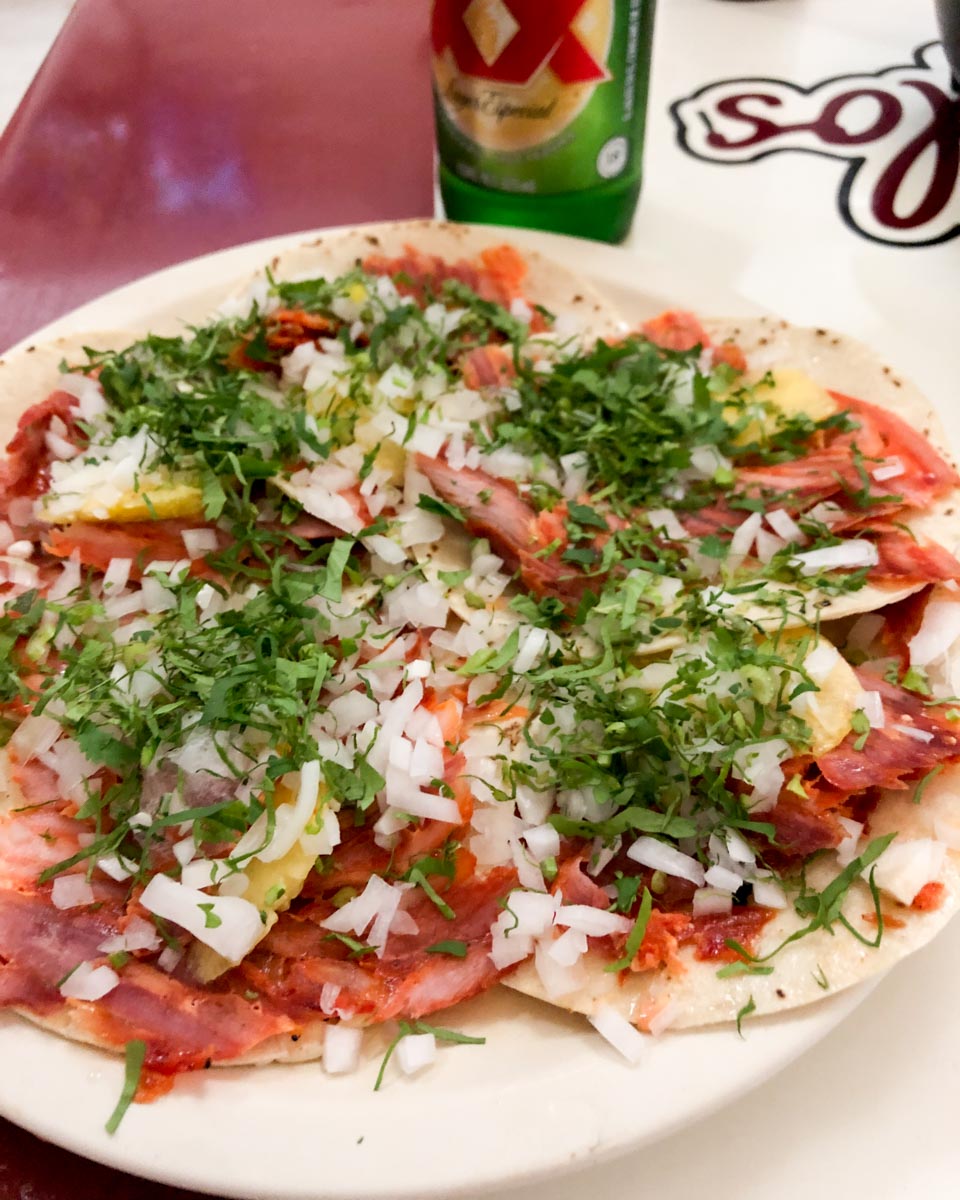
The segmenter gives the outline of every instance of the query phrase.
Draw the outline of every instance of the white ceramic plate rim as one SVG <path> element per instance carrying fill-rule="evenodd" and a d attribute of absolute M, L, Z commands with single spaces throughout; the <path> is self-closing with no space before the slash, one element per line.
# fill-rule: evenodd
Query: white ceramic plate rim
<path fill-rule="evenodd" d="M 0 1015 L 0 1114 L 51 1141 L 97 1161 L 164 1182 L 230 1196 L 282 1200 L 378 1200 L 459 1195 L 515 1184 L 602 1160 L 665 1136 L 761 1083 L 825 1036 L 864 999 L 871 987 L 863 985 L 787 1016 L 756 1021 L 743 1041 L 728 1028 L 668 1035 L 654 1042 L 641 1066 L 631 1069 L 579 1019 L 501 989 L 436 1020 L 489 1038 L 486 1047 L 446 1049 L 427 1074 L 410 1081 L 393 1072 L 381 1093 L 371 1092 L 383 1038 L 375 1032 L 362 1067 L 354 1076 L 327 1078 L 319 1064 L 219 1071 L 189 1077 L 151 1106 L 133 1106 L 113 1139 L 102 1128 L 122 1086 L 122 1063 L 105 1054 L 49 1035 L 8 1013 Z M 157 272 L 76 309 L 20 343 L 21 347 L 68 333 L 125 327 L 141 328 L 179 312 L 192 320 L 275 253 L 328 231 L 312 231 L 234 247 Z M 511 230 L 501 236 L 541 250 L 590 277 L 635 319 L 672 304 L 725 315 L 748 315 L 757 309 L 707 279 L 682 280 L 668 264 L 641 250 L 624 251 L 575 239 Z"/>

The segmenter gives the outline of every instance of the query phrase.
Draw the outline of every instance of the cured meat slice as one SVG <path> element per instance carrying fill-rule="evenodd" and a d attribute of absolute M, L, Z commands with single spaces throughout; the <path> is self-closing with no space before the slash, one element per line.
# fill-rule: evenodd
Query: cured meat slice
<path fill-rule="evenodd" d="M 870 730 L 862 749 L 857 750 L 858 735 L 850 733 L 840 745 L 817 759 L 817 766 L 824 779 L 835 788 L 845 793 L 861 792 L 872 787 L 899 790 L 905 789 L 921 775 L 942 763 L 960 760 L 960 728 L 939 709 L 925 704 L 922 696 L 886 682 L 863 670 L 857 671 L 864 690 L 878 691 L 882 697 L 884 713 L 884 727 Z"/>
<path fill-rule="evenodd" d="M 575 605 L 588 587 L 599 585 L 580 570 L 562 561 L 562 546 L 566 544 L 566 534 L 561 516 L 554 512 L 538 512 L 519 493 L 511 482 L 496 478 L 482 471 L 465 468 L 456 470 L 443 460 L 419 455 L 416 464 L 441 497 L 463 510 L 466 526 L 471 533 L 488 539 L 493 549 L 511 568 L 518 571 L 525 586 L 536 595 L 556 597 L 569 605 Z M 558 538 L 562 545 L 546 555 L 544 551 Z"/>
<path fill-rule="evenodd" d="M 67 428 L 66 440 L 80 444 L 83 440 L 76 423 L 78 412 L 76 397 L 62 391 L 54 391 L 47 399 L 28 408 L 19 419 L 16 433 L 6 447 L 6 457 L 0 464 L 0 516 L 8 516 L 10 500 L 20 497 L 36 498 L 45 491 L 49 481 L 49 469 L 52 456 L 46 442 L 46 436 L 54 419 L 58 418 Z"/>
<path fill-rule="evenodd" d="M 82 565 L 104 572 L 112 559 L 132 559 L 132 576 L 137 579 L 152 562 L 172 562 L 185 559 L 186 555 L 182 534 L 184 530 L 198 528 L 198 522 L 179 519 L 168 519 L 155 521 L 119 523 L 103 522 L 76 522 L 67 526 L 49 528 L 44 537 L 44 550 L 57 557 L 67 558 L 77 551 Z M 197 576 L 212 575 L 211 571 L 201 557 L 190 563 L 190 574 Z"/>
<path fill-rule="evenodd" d="M 443 901 L 455 915 L 449 920 L 420 889 L 411 892 L 402 909 L 417 925 L 417 933 L 391 933 L 381 958 L 369 953 L 352 959 L 348 948 L 329 935 L 319 922 L 332 911 L 328 902 L 318 901 L 295 914 L 285 914 L 258 949 L 223 980 L 234 991 L 253 989 L 295 1019 L 304 1020 L 319 1013 L 322 988 L 326 983 L 340 989 L 336 1008 L 376 1023 L 395 1017 L 419 1018 L 486 990 L 500 975 L 489 956 L 490 929 L 508 892 L 518 883 L 513 868 L 498 868 L 482 876 L 475 876 L 440 890 Z M 430 947 L 447 941 L 462 942 L 463 957 L 430 951 Z"/>

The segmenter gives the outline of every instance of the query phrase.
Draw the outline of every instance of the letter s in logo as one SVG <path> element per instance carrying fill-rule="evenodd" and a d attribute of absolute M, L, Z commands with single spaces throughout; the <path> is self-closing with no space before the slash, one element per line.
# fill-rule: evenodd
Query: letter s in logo
<path fill-rule="evenodd" d="M 681 148 L 704 161 L 728 165 L 752 162 L 778 152 L 806 152 L 840 159 L 848 164 L 837 195 L 840 214 L 851 229 L 872 240 L 897 247 L 926 246 L 960 235 L 960 99 L 951 96 L 949 69 L 939 43 L 930 43 L 916 50 L 914 64 L 827 80 L 806 89 L 786 81 L 767 79 L 724 80 L 713 83 L 671 105 Z"/>

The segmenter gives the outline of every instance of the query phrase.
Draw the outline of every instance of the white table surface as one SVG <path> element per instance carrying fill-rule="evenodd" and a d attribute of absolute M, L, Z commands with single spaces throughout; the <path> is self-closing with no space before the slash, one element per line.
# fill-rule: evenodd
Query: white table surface
<path fill-rule="evenodd" d="M 643 201 L 630 241 L 677 263 L 684 276 L 703 276 L 795 321 L 832 326 L 870 341 L 934 397 L 960 446 L 960 414 L 955 379 L 960 379 L 960 239 L 925 248 L 897 249 L 868 241 L 847 228 L 838 217 L 836 195 L 844 163 L 802 154 L 779 154 L 746 166 L 714 166 L 682 153 L 666 108 L 715 78 L 779 77 L 807 86 L 834 75 L 909 63 L 912 49 L 936 36 L 931 0 L 771 0 L 759 5 L 724 0 L 660 0 Z M 548 1183 L 500 1190 L 501 1200 L 632 1200 L 636 1197 L 677 1200 L 706 1195 L 718 1200 L 808 1200 L 812 1197 L 869 1196 L 874 1200 L 914 1195 L 933 1200 L 960 1195 L 960 921 L 886 978 L 849 1020 L 791 1068 L 721 1112 L 644 1151 Z M 0 129 L 9 117 L 71 5 L 70 0 L 0 0 Z M 637 1104 L 656 1104 L 656 1097 L 644 1094 L 642 1071 L 637 1078 Z"/>

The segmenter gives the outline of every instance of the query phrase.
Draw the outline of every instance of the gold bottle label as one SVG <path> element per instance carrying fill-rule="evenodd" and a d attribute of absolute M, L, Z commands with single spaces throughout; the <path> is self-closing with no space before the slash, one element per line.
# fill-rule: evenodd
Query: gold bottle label
<path fill-rule="evenodd" d="M 614 0 L 435 0 L 432 25 L 433 65 L 437 99 L 452 124 L 470 141 L 490 151 L 525 151 L 551 141 L 583 111 L 599 85 L 611 79 L 607 66 L 614 30 Z"/>

